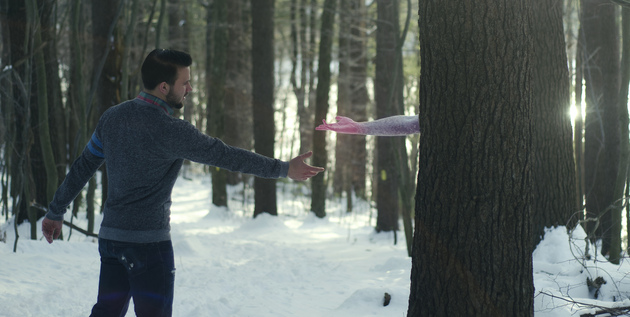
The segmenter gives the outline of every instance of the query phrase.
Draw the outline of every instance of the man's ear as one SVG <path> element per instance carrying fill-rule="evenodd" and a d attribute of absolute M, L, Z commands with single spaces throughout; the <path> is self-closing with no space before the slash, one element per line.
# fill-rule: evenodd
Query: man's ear
<path fill-rule="evenodd" d="M 170 85 L 169 84 L 165 82 L 161 82 L 158 86 L 159 89 L 162 94 L 167 95 L 170 89 Z"/>

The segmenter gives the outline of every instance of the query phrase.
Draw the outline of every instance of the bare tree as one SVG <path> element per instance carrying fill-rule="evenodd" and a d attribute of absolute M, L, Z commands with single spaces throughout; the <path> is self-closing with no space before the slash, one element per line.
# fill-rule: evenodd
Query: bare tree
<path fill-rule="evenodd" d="M 296 97 L 300 139 L 299 153 L 303 153 L 311 148 L 313 129 L 313 114 L 312 107 L 309 106 L 307 95 L 309 87 L 309 75 L 311 75 L 310 62 L 312 59 L 312 49 L 311 44 L 307 39 L 307 35 L 310 31 L 312 35 L 314 30 L 309 28 L 309 21 L 315 20 L 315 12 L 308 10 L 308 5 L 306 0 L 300 0 L 299 5 L 297 0 L 291 0 L 290 14 L 291 20 L 292 68 L 290 80 L 294 93 Z M 297 74 L 299 68 L 299 82 Z"/>
<path fill-rule="evenodd" d="M 224 109 L 224 136 L 223 141 L 231 145 L 246 149 L 251 149 L 253 145 L 252 113 L 251 98 L 251 53 L 246 41 L 248 37 L 247 31 L 249 26 L 245 19 L 245 8 L 249 1 L 239 0 L 229 0 L 227 10 L 228 42 L 227 47 Z M 246 174 L 227 172 L 227 183 L 233 185 L 239 183 L 243 178 L 247 178 Z"/>
<path fill-rule="evenodd" d="M 619 47 L 617 19 L 617 6 L 609 0 L 582 0 L 581 5 L 582 14 L 581 19 L 584 70 L 586 108 L 584 146 L 586 217 L 598 221 L 589 221 L 586 225 L 587 233 L 592 241 L 599 239 L 603 240 L 601 253 L 605 255 L 610 252 L 610 243 L 611 213 L 609 209 L 614 203 L 613 195 L 616 177 L 619 169 L 619 113 L 618 104 L 620 74 Z"/>
<path fill-rule="evenodd" d="M 273 157 L 275 140 L 274 104 L 274 36 L 274 0 L 251 0 L 252 26 L 252 101 L 254 120 L 254 149 L 259 154 Z M 266 212 L 273 215 L 277 215 L 276 187 L 276 180 L 270 179 L 254 178 L 255 202 L 254 217 L 261 213 Z"/>
<path fill-rule="evenodd" d="M 399 0 L 377 0 L 377 30 L 376 40 L 377 44 L 375 72 L 375 93 L 376 113 L 377 119 L 405 113 L 404 112 L 402 61 L 402 54 L 400 49 L 399 10 Z M 405 146 L 405 139 L 401 137 L 392 137 L 390 138 L 378 138 L 376 147 L 377 171 L 376 169 L 377 185 L 376 202 L 378 211 L 376 229 L 378 231 L 395 231 L 399 229 L 398 223 L 400 212 L 399 192 L 402 174 L 408 175 L 409 171 Z"/>
<path fill-rule="evenodd" d="M 331 76 L 330 65 L 332 57 L 332 47 L 333 29 L 337 0 L 325 0 L 321 20 L 321 25 L 317 79 L 317 93 L 315 111 L 315 122 L 318 123 L 325 119 L 328 110 L 328 106 Z M 325 217 L 326 184 L 324 178 L 324 173 L 321 173 L 312 178 L 312 193 L 311 210 L 317 217 L 321 218 Z M 313 165 L 322 167 L 327 165 L 327 155 L 325 134 L 316 132 L 313 136 Z"/>
<path fill-rule="evenodd" d="M 208 102 L 208 129 L 211 135 L 218 138 L 223 138 L 225 129 L 224 122 L 224 100 L 225 92 L 227 51 L 228 43 L 227 10 L 227 0 L 216 0 L 213 4 L 213 19 L 214 39 L 212 59 L 212 69 Z M 227 171 L 216 168 L 212 168 L 212 194 L 213 204 L 217 206 L 227 206 Z"/>

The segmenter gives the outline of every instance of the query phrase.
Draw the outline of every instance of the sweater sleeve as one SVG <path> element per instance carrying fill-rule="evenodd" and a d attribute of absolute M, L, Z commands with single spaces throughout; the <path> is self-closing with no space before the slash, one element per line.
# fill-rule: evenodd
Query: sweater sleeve
<path fill-rule="evenodd" d="M 97 137 L 95 132 L 82 153 L 73 163 L 69 171 L 64 180 L 56 192 L 51 203 L 50 203 L 46 217 L 52 220 L 58 221 L 62 220 L 68 206 L 78 195 L 85 185 L 103 163 L 105 159 L 103 152 L 102 145 Z"/>
<path fill-rule="evenodd" d="M 174 155 L 196 162 L 221 168 L 235 172 L 240 172 L 253 175 L 264 178 L 276 178 L 287 177 L 289 166 L 288 162 L 258 154 L 254 152 L 225 144 L 224 142 L 217 138 L 211 137 L 201 132 L 189 123 L 180 119 L 177 125 L 177 132 L 169 134 L 177 136 L 177 140 L 170 140 L 169 147 Z"/>

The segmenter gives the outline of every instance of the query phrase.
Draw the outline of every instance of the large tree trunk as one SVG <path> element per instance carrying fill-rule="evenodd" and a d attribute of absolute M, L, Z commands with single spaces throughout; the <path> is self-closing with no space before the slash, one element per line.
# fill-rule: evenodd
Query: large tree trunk
<path fill-rule="evenodd" d="M 317 78 L 317 90 L 315 112 L 315 123 L 320 123 L 325 118 L 328 111 L 331 74 L 330 67 L 332 56 L 333 28 L 337 0 L 325 0 L 323 10 L 321 21 L 321 30 Z M 324 177 L 324 173 L 320 173 L 312 178 L 312 193 L 311 210 L 317 217 L 322 218 L 326 216 L 325 206 L 326 194 L 326 183 Z M 315 133 L 313 136 L 313 165 L 325 167 L 327 163 L 326 137 L 324 133 Z"/>
<path fill-rule="evenodd" d="M 581 24 L 583 31 L 583 38 L 585 71 L 586 95 L 585 141 L 584 145 L 586 204 L 587 217 L 599 220 L 587 222 L 587 233 L 592 242 L 602 238 L 602 245 L 601 254 L 606 255 L 610 251 L 611 215 L 610 208 L 614 203 L 613 195 L 616 177 L 619 169 L 619 114 L 618 105 L 619 83 L 619 46 L 616 4 L 606 0 L 582 0 L 582 8 Z"/>
<path fill-rule="evenodd" d="M 411 284 L 408 316 L 533 316 L 533 292 L 531 228 L 532 188 L 532 128 L 533 92 L 531 71 L 532 41 L 530 21 L 532 1 L 475 2 L 474 1 L 420 2 L 421 77 L 420 82 L 420 126 L 421 134 Z"/>
<path fill-rule="evenodd" d="M 569 79 L 562 18 L 563 10 L 563 3 L 558 1 L 536 0 L 532 26 L 536 57 L 532 59 L 534 98 L 534 112 L 532 129 L 534 152 L 534 161 L 532 173 L 534 186 L 532 215 L 533 227 L 532 237 L 534 248 L 543 237 L 545 227 L 555 227 L 561 225 L 569 225 L 570 230 L 577 224 L 576 219 L 569 223 L 572 215 L 577 212 L 574 164 L 573 156 L 571 119 L 568 115 L 569 95 Z"/>
<path fill-rule="evenodd" d="M 256 152 L 270 157 L 274 157 L 275 133 L 274 108 L 274 33 L 274 0 L 251 0 L 252 26 L 252 98 L 254 121 L 254 147 Z M 266 212 L 273 215 L 277 215 L 276 180 L 272 179 L 254 178 L 255 204 L 254 217 L 261 213 Z"/>

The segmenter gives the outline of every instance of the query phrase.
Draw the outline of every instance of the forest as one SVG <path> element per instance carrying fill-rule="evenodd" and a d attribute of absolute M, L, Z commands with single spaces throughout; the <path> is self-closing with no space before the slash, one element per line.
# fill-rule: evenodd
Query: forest
<path fill-rule="evenodd" d="M 326 198 L 343 198 L 350 213 L 357 200 L 368 201 L 376 211 L 376 232 L 402 232 L 412 264 L 409 316 L 442 315 L 533 315 L 532 253 L 548 227 L 583 227 L 596 249 L 591 251 L 618 265 L 628 255 L 630 219 L 630 151 L 628 101 L 630 78 L 630 4 L 623 0 L 432 1 L 364 0 L 127 0 L 96 1 L 64 0 L 0 0 L 0 212 L 5 222 L 31 223 L 31 239 L 38 238 L 37 224 L 74 159 L 80 155 L 101 113 L 141 92 L 140 64 L 153 48 L 170 48 L 189 52 L 194 59 L 191 68 L 193 92 L 177 116 L 194 124 L 200 130 L 235 146 L 285 160 L 312 149 L 310 164 L 328 169 L 303 185 L 311 202 L 309 211 L 320 218 L 326 217 Z M 402 137 L 353 136 L 314 131 L 322 121 L 333 122 L 338 115 L 362 122 L 396 115 L 418 116 L 421 133 Z M 254 217 L 262 213 L 277 215 L 276 180 L 261 179 L 213 168 L 205 168 L 212 185 L 212 205 L 227 206 L 229 186 L 243 183 L 255 190 Z M 98 232 L 93 221 L 107 198 L 107 174 L 103 165 L 99 185 L 94 177 L 72 205 L 72 215 L 88 218 L 87 228 L 77 228 L 90 236 Z M 472 295 L 455 305 L 447 301 L 463 293 Z"/>

